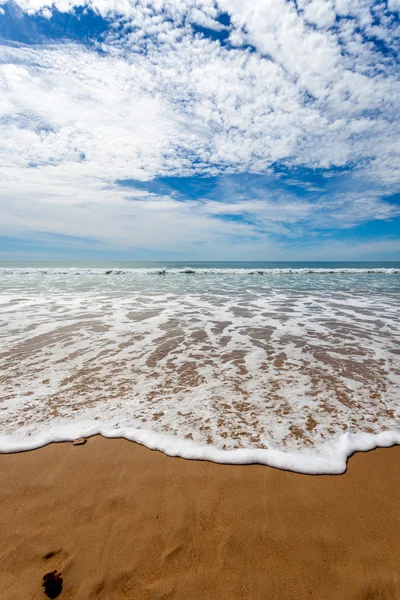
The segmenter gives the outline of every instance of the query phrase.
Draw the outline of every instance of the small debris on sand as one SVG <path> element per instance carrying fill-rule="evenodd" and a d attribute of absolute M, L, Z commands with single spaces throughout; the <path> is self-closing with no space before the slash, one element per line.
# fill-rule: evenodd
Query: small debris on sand
<path fill-rule="evenodd" d="M 44 587 L 44 591 L 47 596 L 52 599 L 56 598 L 60 595 L 62 590 L 63 580 L 60 573 L 56 570 L 48 573 L 43 576 L 43 580 L 42 587 Z"/>
<path fill-rule="evenodd" d="M 85 444 L 87 441 L 87 439 L 83 438 L 79 438 L 77 439 L 76 439 L 72 442 L 74 446 L 81 445 Z"/>

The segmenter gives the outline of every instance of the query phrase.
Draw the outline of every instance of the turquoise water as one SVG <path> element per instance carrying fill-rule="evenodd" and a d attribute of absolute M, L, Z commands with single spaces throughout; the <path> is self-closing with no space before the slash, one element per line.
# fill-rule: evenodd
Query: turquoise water
<path fill-rule="evenodd" d="M 400 262 L 264 262 L 120 262 L 53 262 L 0 262 L 0 291 L 22 291 L 43 292 L 50 289 L 55 292 L 65 290 L 115 292 L 126 293 L 130 291 L 151 290 L 157 292 L 169 290 L 184 294 L 193 291 L 198 293 L 211 291 L 232 292 L 246 288 L 266 294 L 269 289 L 353 291 L 375 291 L 379 293 L 400 293 Z"/>
<path fill-rule="evenodd" d="M 123 436 L 175 455 L 235 463 L 258 462 L 303 472 L 343 472 L 347 456 L 354 450 L 400 442 L 400 263 L 357 263 L 179 262 L 41 263 L 0 263 L 0 451 L 21 450 L 58 440 L 99 433 L 110 436 Z"/>
<path fill-rule="evenodd" d="M 292 269 L 303 268 L 323 268 L 327 269 L 362 268 L 370 269 L 377 268 L 400 268 L 400 262 L 390 261 L 374 261 L 370 262 L 360 261 L 352 261 L 354 262 L 342 261 L 335 262 L 329 261 L 293 261 L 289 262 L 281 261 L 50 261 L 0 261 L 0 267 L 28 267 L 37 268 L 48 267 L 61 268 L 65 267 L 86 268 L 96 267 L 105 268 L 160 268 L 164 267 L 171 268 L 181 268 L 187 266 L 195 268 L 218 268 L 222 269 L 229 268 L 234 269 L 238 268 L 249 269 L 256 268 L 288 268 Z"/>

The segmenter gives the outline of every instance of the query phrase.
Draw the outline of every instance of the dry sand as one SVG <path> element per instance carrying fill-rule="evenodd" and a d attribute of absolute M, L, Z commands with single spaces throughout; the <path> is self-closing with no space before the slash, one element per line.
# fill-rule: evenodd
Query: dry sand
<path fill-rule="evenodd" d="M 64 584 L 60 599 L 152 599 L 171 598 L 185 600 L 259 599 L 263 600 L 342 599 L 379 600 L 400 598 L 400 447 L 357 454 L 350 459 L 346 475 L 314 477 L 285 472 L 262 466 L 228 466 L 171 458 L 124 440 L 110 440 L 94 437 L 83 446 L 56 444 L 31 452 L 0 456 L 0 600 L 46 599 L 41 585 L 43 574 L 54 569 L 62 570 Z"/>

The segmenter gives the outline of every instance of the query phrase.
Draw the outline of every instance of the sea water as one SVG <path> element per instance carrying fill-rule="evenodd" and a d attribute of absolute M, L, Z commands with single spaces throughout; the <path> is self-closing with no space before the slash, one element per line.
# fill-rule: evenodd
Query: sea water
<path fill-rule="evenodd" d="M 125 437 L 173 455 L 231 463 L 261 463 L 305 473 L 339 473 L 345 470 L 347 457 L 354 451 L 400 443 L 400 263 L 120 263 L 0 263 L 0 452 L 26 450 L 49 443 L 99 433 L 109 437 Z"/>

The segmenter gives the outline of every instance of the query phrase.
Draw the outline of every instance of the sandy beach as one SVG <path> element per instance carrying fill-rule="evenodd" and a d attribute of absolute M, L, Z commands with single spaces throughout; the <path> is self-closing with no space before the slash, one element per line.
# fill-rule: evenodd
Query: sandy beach
<path fill-rule="evenodd" d="M 341 476 L 305 476 L 261 466 L 228 466 L 169 457 L 125 440 L 94 437 L 81 447 L 66 443 L 53 444 L 35 451 L 0 456 L 0 596 L 2 600 L 46 598 L 42 586 L 42 575 L 55 569 L 62 571 L 63 585 L 60 599 L 150 599 L 173 598 L 185 600 L 210 599 L 335 599 L 384 600 L 400 598 L 400 447 L 356 454 L 349 461 L 347 473 Z"/>

